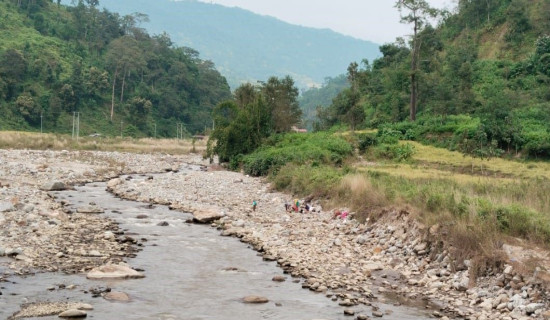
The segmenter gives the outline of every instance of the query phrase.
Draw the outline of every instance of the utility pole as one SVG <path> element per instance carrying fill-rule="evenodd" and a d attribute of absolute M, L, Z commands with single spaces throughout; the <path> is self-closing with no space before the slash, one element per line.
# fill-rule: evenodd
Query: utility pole
<path fill-rule="evenodd" d="M 40 127 L 41 131 L 40 129 L 41 135 L 43 132 L 43 111 L 41 111 L 40 118 L 41 119 L 40 123 Z"/>
<path fill-rule="evenodd" d="M 123 122 L 121 119 L 120 130 L 120 136 L 122 140 L 123 137 Z"/>
<path fill-rule="evenodd" d="M 75 124 L 76 112 L 73 112 L 72 125 L 72 139 L 76 138 L 75 137 Z"/>
<path fill-rule="evenodd" d="M 154 137 L 156 140 L 157 136 L 157 126 L 155 122 L 154 124 Z"/>
<path fill-rule="evenodd" d="M 77 127 L 76 132 L 76 138 L 78 142 L 79 139 L 79 135 L 80 123 L 80 119 L 79 112 L 75 113 L 77 114 L 76 129 Z"/>

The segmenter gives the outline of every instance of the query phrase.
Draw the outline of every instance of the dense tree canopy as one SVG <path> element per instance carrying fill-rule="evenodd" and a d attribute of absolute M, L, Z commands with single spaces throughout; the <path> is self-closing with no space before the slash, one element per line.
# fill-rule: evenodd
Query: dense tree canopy
<path fill-rule="evenodd" d="M 489 1 L 460 1 L 456 13 L 445 13 L 439 26 L 435 28 L 425 23 L 416 36 L 417 42 L 406 43 L 403 39 L 381 46 L 382 57 L 370 63 L 350 64 L 347 75 L 352 87 L 342 91 L 329 108 L 320 112 L 318 128 L 322 129 L 343 123 L 351 128 L 360 127 L 382 128 L 389 125 L 401 132 L 404 138 L 420 140 L 456 149 L 485 158 L 504 153 L 516 155 L 521 152 L 532 157 L 550 157 L 550 95 L 548 89 L 550 82 L 550 25 L 544 22 L 550 17 L 550 6 L 547 1 L 536 1 L 528 2 L 523 0 Z M 410 117 L 411 91 L 413 79 L 411 72 L 417 80 L 418 119 L 414 124 L 406 120 Z M 398 1 L 402 5 L 420 1 Z"/>
<path fill-rule="evenodd" d="M 139 24 L 147 20 L 147 16 L 139 13 L 122 17 L 106 10 L 99 10 L 99 0 L 74 0 L 74 6 L 67 7 L 48 1 L 0 0 L 0 101 L 0 111 L 7 116 L 0 119 L 0 129 L 26 129 L 39 128 L 40 113 L 44 114 L 44 127 L 50 131 L 70 131 L 72 112 L 80 112 L 83 134 L 97 132 L 108 134 L 119 133 L 121 121 L 129 132 L 138 135 L 152 135 L 156 123 L 159 136 L 175 136 L 177 123 L 182 123 L 188 132 L 199 132 L 211 127 L 211 112 L 217 103 L 231 97 L 226 80 L 220 75 L 211 62 L 200 60 L 198 51 L 183 47 L 174 47 L 167 34 L 150 36 Z"/>

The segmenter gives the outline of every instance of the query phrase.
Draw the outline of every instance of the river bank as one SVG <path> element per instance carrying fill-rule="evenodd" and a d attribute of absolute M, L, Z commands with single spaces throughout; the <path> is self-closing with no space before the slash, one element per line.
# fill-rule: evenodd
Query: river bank
<path fill-rule="evenodd" d="M 100 215 L 68 211 L 62 203 L 56 203 L 48 194 L 46 185 L 61 181 L 67 187 L 93 181 L 105 181 L 123 174 L 134 174 L 134 179 L 114 179 L 109 182 L 110 189 L 119 196 L 144 202 L 166 204 L 180 211 L 213 213 L 223 217 L 213 225 L 223 230 L 222 235 L 238 237 L 263 253 L 265 260 L 276 260 L 289 274 L 306 278 L 303 287 L 319 292 L 351 309 L 356 305 L 372 305 L 373 314 L 385 316 L 377 312 L 377 302 L 401 300 L 407 302 L 429 301 L 435 317 L 455 317 L 471 319 L 543 319 L 548 317 L 547 293 L 538 278 L 521 275 L 510 265 L 474 282 L 470 277 L 471 261 L 465 261 L 458 267 L 450 263 L 449 255 L 445 251 L 435 250 L 438 245 L 425 236 L 436 231 L 424 227 L 405 211 L 389 210 L 375 223 L 359 224 L 352 220 L 332 220 L 330 212 L 315 205 L 317 212 L 305 214 L 285 214 L 284 203 L 291 200 L 291 196 L 271 191 L 266 181 L 227 171 L 177 171 L 184 163 L 205 164 L 199 155 L 177 156 L 92 152 L 0 150 L 0 255 L 10 254 L 9 262 L 0 264 L 1 281 L 11 276 L 43 271 L 83 272 L 108 262 L 118 262 L 135 255 L 135 241 L 123 241 L 116 223 Z M 256 199 L 259 208 L 253 213 L 251 205 Z M 149 175 L 153 172 L 166 172 L 161 175 Z"/>
<path fill-rule="evenodd" d="M 136 250 L 135 241 L 125 238 L 114 221 L 93 213 L 95 209 L 93 204 L 88 204 L 71 212 L 61 203 L 54 201 L 48 192 L 54 190 L 63 190 L 82 183 L 106 180 L 123 174 L 134 173 L 166 172 L 178 167 L 184 161 L 201 161 L 201 157 L 191 156 L 146 155 L 112 152 L 60 151 L 0 150 L 0 256 L 8 256 L 12 258 L 8 263 L 0 266 L 3 280 L 11 275 L 23 275 L 42 271 L 74 273 L 87 271 L 95 267 L 109 262 L 116 263 L 134 255 Z"/>
<path fill-rule="evenodd" d="M 169 204 L 172 208 L 194 213 L 214 212 L 224 216 L 213 225 L 223 230 L 222 235 L 239 237 L 262 253 L 267 260 L 276 260 L 288 273 L 308 279 L 303 286 L 315 291 L 324 292 L 330 298 L 350 307 L 359 304 L 375 304 L 393 294 L 405 301 L 429 301 L 435 317 L 454 317 L 470 319 L 544 319 L 549 317 L 547 293 L 539 278 L 522 275 L 511 265 L 505 265 L 502 271 L 492 270 L 484 277 L 470 279 L 473 262 L 466 260 L 459 265 L 453 264 L 447 250 L 435 250 L 439 244 L 427 235 L 437 233 L 437 226 L 428 228 L 417 222 L 408 212 L 388 209 L 377 222 L 361 224 L 353 220 L 332 220 L 332 213 L 314 204 L 317 212 L 298 214 L 285 212 L 284 203 L 292 201 L 290 196 L 272 191 L 265 181 L 233 172 L 211 170 L 207 172 L 178 172 L 128 181 L 117 179 L 109 182 L 110 189 L 118 196 L 143 202 Z M 254 199 L 258 204 L 257 211 L 251 210 Z"/>

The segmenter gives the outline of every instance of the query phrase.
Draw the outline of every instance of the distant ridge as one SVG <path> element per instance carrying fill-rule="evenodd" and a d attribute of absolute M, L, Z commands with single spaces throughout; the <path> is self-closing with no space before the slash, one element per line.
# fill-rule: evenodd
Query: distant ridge
<path fill-rule="evenodd" d="M 260 15 L 239 8 L 201 2 L 194 0 L 175 1 L 169 0 L 100 0 L 100 6 L 123 15 L 138 12 L 148 14 L 151 21 L 143 26 L 152 33 L 157 34 L 166 31 L 177 45 L 190 47 L 199 51 L 202 58 L 212 60 L 234 89 L 242 81 L 266 80 L 271 75 L 282 76 L 290 74 L 301 88 L 323 83 L 325 77 L 336 76 L 345 72 L 348 65 L 353 61 L 359 62 L 364 59 L 371 61 L 380 55 L 377 44 L 345 36 L 328 29 L 317 29 L 293 25 L 269 16 Z"/>

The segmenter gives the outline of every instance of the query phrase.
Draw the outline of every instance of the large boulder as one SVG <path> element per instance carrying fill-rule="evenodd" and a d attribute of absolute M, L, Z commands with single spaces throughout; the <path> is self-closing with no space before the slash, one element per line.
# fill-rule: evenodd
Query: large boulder
<path fill-rule="evenodd" d="M 60 191 L 65 190 L 68 188 L 67 187 L 63 182 L 57 181 L 49 181 L 42 185 L 40 189 L 44 191 Z"/>
<path fill-rule="evenodd" d="M 135 279 L 144 278 L 145 276 L 141 273 L 132 269 L 128 266 L 124 264 L 115 265 L 110 264 L 102 266 L 92 269 L 87 275 L 87 279 Z"/>
<path fill-rule="evenodd" d="M 211 209 L 198 209 L 200 210 L 195 210 L 193 213 L 193 221 L 197 223 L 207 224 L 224 217 L 224 213 Z"/>

